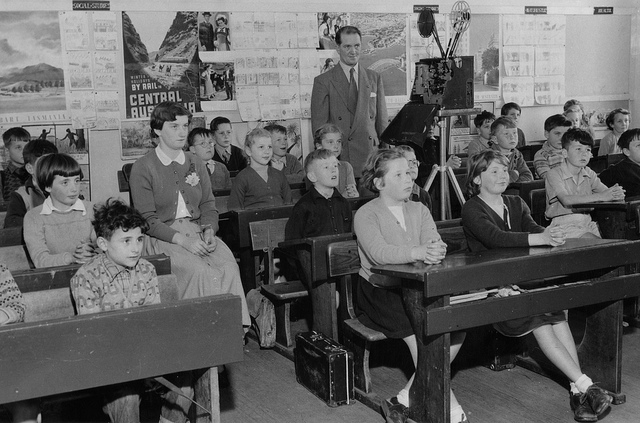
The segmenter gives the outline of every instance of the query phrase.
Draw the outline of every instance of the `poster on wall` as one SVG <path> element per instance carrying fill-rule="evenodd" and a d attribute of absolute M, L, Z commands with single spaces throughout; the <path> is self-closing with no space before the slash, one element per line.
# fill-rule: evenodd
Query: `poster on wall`
<path fill-rule="evenodd" d="M 406 14 L 396 13 L 338 13 L 320 12 L 318 16 L 319 49 L 334 49 L 338 46 L 335 42 L 335 33 L 341 27 L 347 25 L 354 25 L 362 32 L 362 43 L 359 61 L 360 64 L 379 73 L 383 81 L 385 96 L 407 96 L 407 86 L 406 35 L 407 29 Z"/>
<path fill-rule="evenodd" d="M 61 40 L 59 18 L 58 12 L 2 12 L 0 16 L 0 86 L 0 125 L 11 124 L 15 126 L 30 123 L 48 121 L 62 121 L 67 120 Z"/>
<path fill-rule="evenodd" d="M 140 119 L 136 120 L 121 121 L 121 155 L 124 160 L 131 159 L 136 159 L 144 155 L 149 151 L 157 146 L 157 144 L 151 136 L 150 133 L 149 119 Z"/>
<path fill-rule="evenodd" d="M 474 15 L 468 30 L 469 38 L 469 54 L 474 57 L 474 96 L 476 101 L 496 101 L 500 99 L 500 74 L 499 70 L 500 48 L 499 36 L 500 30 L 499 15 L 490 15 L 481 14 Z"/>
<path fill-rule="evenodd" d="M 233 62 L 215 62 L 213 63 L 200 63 L 200 101 L 233 101 L 235 92 L 235 66 Z"/>
<path fill-rule="evenodd" d="M 174 101 L 182 104 L 193 113 L 200 110 L 198 94 L 200 79 L 198 65 L 198 35 L 197 12 L 122 12 L 125 85 L 125 105 L 127 118 L 139 118 L 148 117 L 155 106 L 163 101 Z"/>

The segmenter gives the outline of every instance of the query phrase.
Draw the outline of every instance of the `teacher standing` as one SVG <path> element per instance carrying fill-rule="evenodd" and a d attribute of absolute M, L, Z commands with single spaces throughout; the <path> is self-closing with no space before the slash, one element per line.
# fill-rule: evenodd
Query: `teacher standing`
<path fill-rule="evenodd" d="M 359 61 L 362 45 L 362 38 L 360 30 L 353 26 L 344 26 L 337 31 L 335 39 L 340 60 L 338 65 L 315 78 L 311 101 L 311 114 L 312 128 L 314 132 L 323 124 L 332 123 L 338 126 L 343 134 L 343 147 L 340 159 L 347 161 L 352 165 L 356 176 L 360 176 L 366 159 L 371 151 L 379 146 L 379 136 L 389 124 L 381 75 L 360 65 Z"/>

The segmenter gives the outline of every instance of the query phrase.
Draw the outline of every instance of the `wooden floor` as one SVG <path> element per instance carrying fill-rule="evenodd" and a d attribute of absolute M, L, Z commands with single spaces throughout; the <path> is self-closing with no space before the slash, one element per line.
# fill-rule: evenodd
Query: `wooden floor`
<path fill-rule="evenodd" d="M 227 366 L 231 386 L 221 391 L 222 423 L 284 423 L 385 422 L 380 413 L 359 403 L 331 408 L 296 382 L 294 364 L 273 350 L 262 350 L 251 339 L 244 349 L 244 361 Z M 460 354 L 460 363 L 454 362 L 453 389 L 472 423 L 537 423 L 574 422 L 569 408 L 567 387 L 519 367 L 509 371 L 495 372 L 483 367 L 463 365 L 473 357 L 473 344 L 465 344 Z M 623 392 L 628 397 L 625 404 L 612 407 L 603 419 L 612 423 L 636 423 L 640 420 L 640 364 L 637 359 L 640 355 L 640 329 L 627 329 L 623 339 Z M 409 358 L 402 344 L 393 344 L 385 353 L 374 357 L 374 361 L 386 361 L 387 367 L 372 368 L 374 389 L 382 398 L 393 396 L 406 382 L 410 368 L 400 369 Z M 76 402 L 48 406 L 42 423 L 83 423 L 108 421 L 100 411 L 99 398 L 89 399 L 85 398 Z M 142 418 L 145 423 L 157 422 L 157 416 L 148 410 Z M 6 414 L 0 413 L 0 423 L 10 422 Z"/>

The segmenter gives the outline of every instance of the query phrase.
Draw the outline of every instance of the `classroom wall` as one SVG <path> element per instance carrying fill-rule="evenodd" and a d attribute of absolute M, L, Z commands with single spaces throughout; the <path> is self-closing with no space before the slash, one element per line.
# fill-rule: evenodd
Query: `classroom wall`
<path fill-rule="evenodd" d="M 568 20 L 568 31 L 574 26 L 585 31 L 583 39 L 577 41 L 572 39 L 567 41 L 567 58 L 573 60 L 579 45 L 586 49 L 585 53 L 577 55 L 581 66 L 587 62 L 597 64 L 603 55 L 609 63 L 612 56 L 620 58 L 616 83 L 621 92 L 608 92 L 603 97 L 593 85 L 581 80 L 576 83 L 567 83 L 567 98 L 575 97 L 583 101 L 587 109 L 629 107 L 632 113 L 632 122 L 640 122 L 640 111 L 636 105 L 640 95 L 640 83 L 636 76 L 640 66 L 640 0 L 617 0 L 599 1 L 597 6 L 613 6 L 616 14 L 629 16 L 628 22 L 614 27 L 611 33 L 600 31 L 589 32 L 584 20 L 593 19 L 593 5 L 585 0 L 557 0 L 548 4 L 548 14 L 584 15 Z M 144 11 L 209 10 L 214 6 L 217 11 L 258 11 L 271 12 L 276 11 L 299 12 L 331 10 L 341 11 L 412 13 L 413 2 L 406 0 L 396 0 L 391 3 L 387 0 L 352 1 L 347 3 L 340 1 L 320 1 L 291 0 L 284 2 L 268 1 L 224 0 L 213 3 L 209 0 L 189 0 L 182 2 L 150 0 L 111 0 L 112 11 Z M 115 174 L 125 162 L 120 155 L 119 131 L 92 131 L 89 136 L 91 169 L 92 199 L 98 202 L 114 195 L 119 195 Z M 561 106 L 537 106 L 523 109 L 521 126 L 530 141 L 542 140 L 543 136 L 542 122 L 550 115 L 562 111 Z M 53 10 L 63 11 L 72 9 L 70 0 L 1 0 L 0 11 Z M 469 2 L 473 13 L 503 14 L 522 14 L 524 7 L 532 3 L 528 0 L 510 0 L 508 7 L 498 0 L 478 0 Z M 620 51 L 620 45 L 608 45 L 606 41 L 621 35 L 629 34 L 629 43 Z M 240 120 L 237 112 L 206 112 L 207 122 L 220 113 L 235 122 Z M 454 1 L 430 2 L 439 5 L 441 13 L 450 11 Z M 237 123 L 238 133 L 245 133 L 249 124 Z M 309 120 L 303 120 L 302 130 L 310 132 Z M 392 117 L 403 104 L 390 107 Z M 625 22 L 618 16 L 603 18 L 618 22 Z M 587 83 L 592 92 L 581 91 Z M 631 77 L 622 81 L 626 70 Z M 242 140 L 236 139 L 236 144 L 241 144 Z M 595 72 L 599 67 L 591 65 Z"/>

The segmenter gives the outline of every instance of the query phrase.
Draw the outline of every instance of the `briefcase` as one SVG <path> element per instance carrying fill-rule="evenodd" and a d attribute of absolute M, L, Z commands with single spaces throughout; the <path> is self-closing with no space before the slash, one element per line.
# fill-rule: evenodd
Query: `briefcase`
<path fill-rule="evenodd" d="M 331 407 L 353 403 L 354 394 L 353 379 L 353 353 L 348 351 L 340 344 L 320 333 L 313 332 L 299 333 L 296 337 L 296 346 L 294 350 L 295 371 L 297 381 L 325 402 Z"/>

